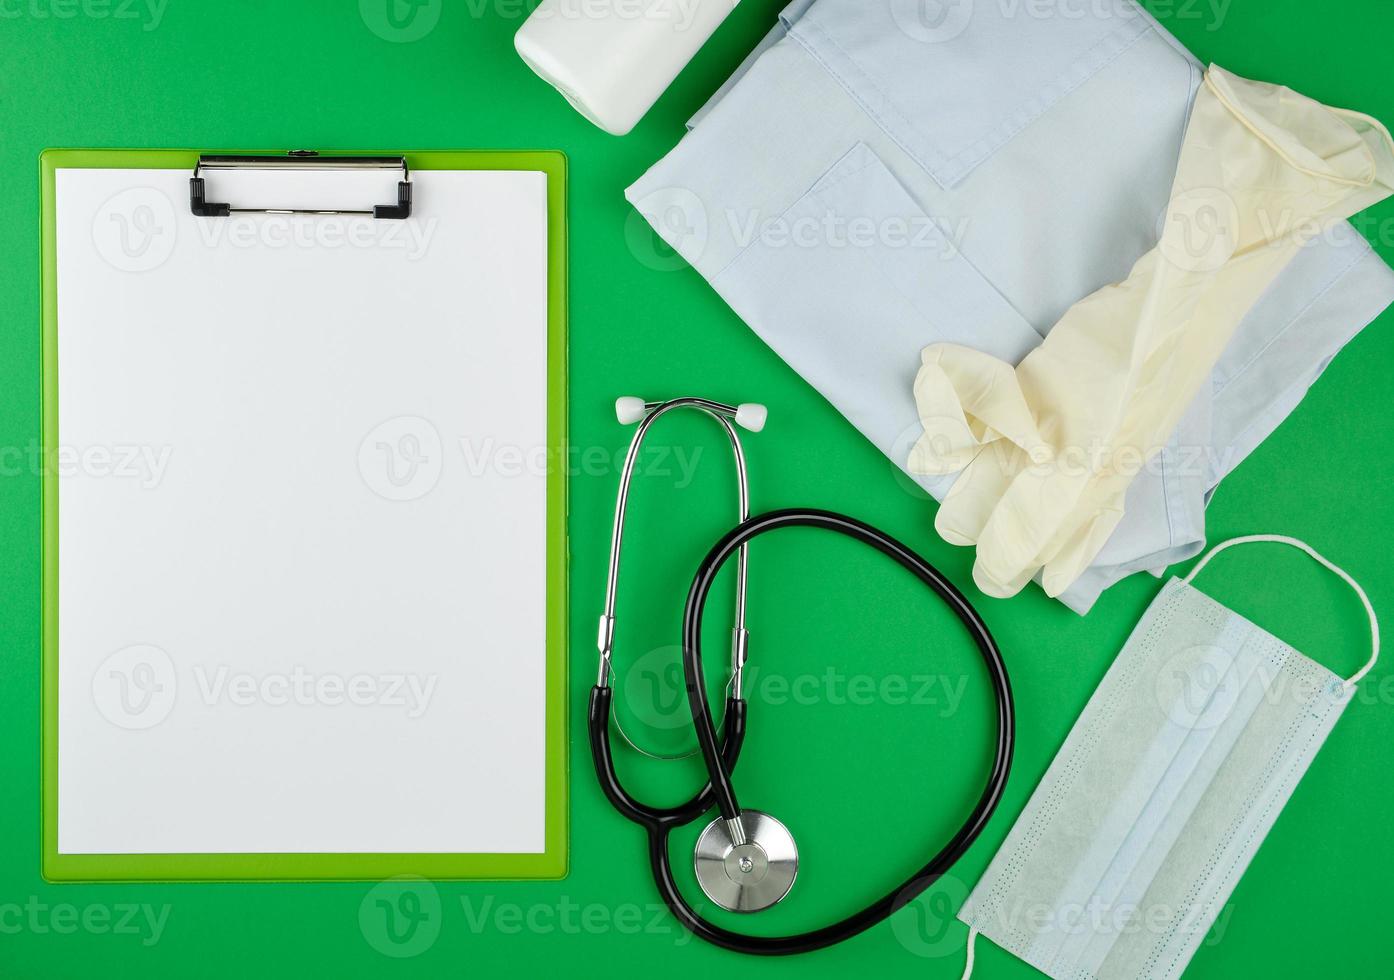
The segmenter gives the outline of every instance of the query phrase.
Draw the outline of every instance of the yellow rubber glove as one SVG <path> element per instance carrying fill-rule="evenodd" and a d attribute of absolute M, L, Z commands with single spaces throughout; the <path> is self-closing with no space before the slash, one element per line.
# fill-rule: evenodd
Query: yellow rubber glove
<path fill-rule="evenodd" d="M 1016 367 L 959 345 L 935 344 L 925 349 L 914 389 L 924 432 L 908 458 L 910 471 L 930 476 L 963 471 L 939 509 L 936 527 L 946 541 L 977 545 L 974 579 L 985 594 L 1010 597 L 1041 571 L 1046 593 L 1057 597 L 1091 564 L 1122 516 L 1125 493 L 1134 476 L 1163 447 L 1247 312 L 1305 242 L 1394 192 L 1394 141 L 1381 123 L 1361 114 L 1326 107 L 1284 87 L 1249 81 L 1211 65 L 1188 125 L 1159 246 L 1138 261 L 1125 281 L 1103 288 L 1070 308 L 1039 347 Z"/>

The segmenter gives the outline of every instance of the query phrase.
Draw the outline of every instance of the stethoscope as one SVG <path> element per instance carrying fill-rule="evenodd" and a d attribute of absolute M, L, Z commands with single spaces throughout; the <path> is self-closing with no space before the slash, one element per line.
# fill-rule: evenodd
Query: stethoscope
<path fill-rule="evenodd" d="M 605 606 L 599 625 L 599 672 L 589 701 L 588 728 L 597 776 L 605 796 L 620 814 L 646 829 L 654 879 L 667 906 L 685 927 L 705 941 L 739 952 L 768 955 L 800 953 L 839 943 L 879 922 L 927 889 L 958 860 L 981 832 L 1001 798 L 1008 775 L 1014 741 L 1014 711 L 1006 667 L 988 628 L 967 600 L 932 565 L 886 533 L 851 517 L 823 510 L 785 509 L 750 518 L 746 461 L 734 424 L 758 433 L 766 421 L 766 408 L 755 404 L 732 405 L 691 396 L 653 403 L 629 397 L 617 400 L 616 413 L 621 424 L 639 423 L 622 467 L 613 529 Z M 750 647 L 745 621 L 748 544 L 758 536 L 793 526 L 833 531 L 869 545 L 903 566 L 945 602 L 967 629 L 986 664 L 994 690 L 997 712 L 997 744 L 986 788 L 962 826 L 925 866 L 877 901 L 835 923 L 802 933 L 775 937 L 753 936 L 726 929 L 700 916 L 677 889 L 667 845 L 673 830 L 691 823 L 715 806 L 720 814 L 701 832 L 694 850 L 694 872 L 705 895 L 723 909 L 740 912 L 761 911 L 779 902 L 790 892 L 798 872 L 798 849 L 786 825 L 768 814 L 740 807 L 731 777 L 745 735 L 748 710 L 741 689 L 741 675 Z M 719 540 L 701 561 L 686 599 L 681 633 L 685 685 L 698 745 L 709 780 L 686 804 L 660 808 L 641 803 L 622 786 L 615 768 L 610 739 L 616 590 L 628 492 L 643 440 L 658 417 L 680 408 L 698 409 L 716 419 L 728 437 L 735 457 L 740 522 Z M 734 555 L 737 561 L 735 610 L 729 687 L 719 736 L 704 685 L 701 632 L 706 601 L 718 573 Z"/>

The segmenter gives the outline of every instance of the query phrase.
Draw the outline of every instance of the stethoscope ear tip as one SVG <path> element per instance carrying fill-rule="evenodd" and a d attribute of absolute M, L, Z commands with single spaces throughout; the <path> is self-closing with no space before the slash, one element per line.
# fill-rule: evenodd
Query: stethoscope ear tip
<path fill-rule="evenodd" d="M 768 411 L 765 405 L 757 403 L 742 403 L 737 408 L 735 420 L 738 425 L 749 431 L 759 433 L 767 423 Z"/>
<path fill-rule="evenodd" d="M 623 396 L 616 399 L 615 408 L 616 417 L 621 425 L 631 425 L 637 423 L 644 417 L 646 410 L 646 404 L 643 398 L 632 396 Z"/>

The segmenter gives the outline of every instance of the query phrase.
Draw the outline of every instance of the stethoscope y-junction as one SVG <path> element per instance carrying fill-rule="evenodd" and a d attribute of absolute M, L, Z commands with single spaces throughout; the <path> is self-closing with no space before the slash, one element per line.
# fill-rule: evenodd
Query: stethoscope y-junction
<path fill-rule="evenodd" d="M 605 605 L 599 628 L 599 673 L 589 702 L 588 729 L 597 775 L 605 796 L 621 814 L 646 829 L 653 875 L 664 901 L 683 925 L 704 940 L 740 952 L 770 955 L 800 953 L 836 944 L 876 924 L 935 882 L 975 841 L 1000 800 L 1007 779 L 1014 740 L 1014 714 L 1009 682 L 1002 656 L 982 619 L 958 590 L 929 563 L 888 534 L 848 516 L 822 510 L 786 509 L 750 517 L 746 462 L 735 426 L 759 432 L 767 417 L 763 405 L 734 405 L 698 398 L 679 398 L 660 403 L 621 397 L 615 407 L 622 424 L 639 423 L 624 461 L 615 515 Z M 756 537 L 793 526 L 826 530 L 860 541 L 894 560 L 936 594 L 963 624 L 986 665 L 995 694 L 997 742 L 985 788 L 961 827 L 919 870 L 870 905 L 834 923 L 803 933 L 770 937 L 752 936 L 718 926 L 698 914 L 680 892 L 674 879 L 668 845 L 673 830 L 691 823 L 715 807 L 720 813 L 699 836 L 694 853 L 694 870 L 705 895 L 722 908 L 742 912 L 760 911 L 782 900 L 792 887 L 798 870 L 797 847 L 788 829 L 771 815 L 741 807 L 731 778 L 746 732 L 748 706 L 741 689 L 741 675 L 749 650 L 745 600 L 749 543 Z M 617 775 L 610 738 L 616 593 L 628 493 L 642 443 L 657 418 L 678 408 L 693 408 L 714 417 L 729 438 L 735 458 L 740 522 L 712 547 L 699 566 L 686 599 L 682 628 L 682 654 L 686 688 L 696 738 L 709 781 L 686 802 L 669 808 L 643 804 L 625 789 Z M 728 692 L 719 734 L 704 683 L 701 636 L 705 605 L 718 573 L 733 556 L 737 560 L 735 611 Z"/>

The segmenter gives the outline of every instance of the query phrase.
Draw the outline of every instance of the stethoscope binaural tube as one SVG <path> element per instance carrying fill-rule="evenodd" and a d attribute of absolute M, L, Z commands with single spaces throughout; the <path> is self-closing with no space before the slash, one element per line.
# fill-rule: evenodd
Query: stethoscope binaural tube
<path fill-rule="evenodd" d="M 667 831 L 690 823 L 711 809 L 714 804 L 712 786 L 708 783 L 685 803 L 670 807 L 656 807 L 641 803 L 624 788 L 616 771 L 609 736 L 613 689 L 597 685 L 592 688 L 588 709 L 588 732 L 597 778 L 607 799 L 621 815 L 646 828 L 652 834 L 662 830 L 666 839 Z M 720 751 L 728 768 L 734 768 L 744 738 L 747 703 L 742 699 L 728 699 Z"/>
<path fill-rule="evenodd" d="M 598 778 L 606 796 L 621 814 L 651 829 L 688 824 L 712 807 L 711 786 L 705 786 L 684 804 L 671 807 L 655 807 L 641 803 L 625 790 L 616 775 L 608 732 L 613 718 L 612 658 L 618 578 L 629 491 L 644 440 L 656 420 L 677 409 L 694 409 L 712 417 L 727 435 L 735 463 L 738 519 L 744 522 L 750 509 L 746 459 L 733 423 L 757 433 L 765 424 L 766 408 L 754 403 L 731 405 L 703 398 L 685 397 L 650 403 L 632 396 L 616 400 L 616 416 L 622 424 L 638 423 L 622 467 L 613 524 L 604 611 L 600 617 L 597 641 L 599 652 L 598 676 L 589 701 L 589 735 Z M 730 687 L 732 695 L 723 725 L 723 743 L 730 753 L 728 766 L 733 766 L 744 734 L 746 702 L 740 698 L 740 678 L 747 648 L 745 624 L 746 549 L 741 549 L 738 558 Z M 644 755 L 662 759 L 637 745 L 614 718 L 613 725 L 627 744 Z"/>
<path fill-rule="evenodd" d="M 719 744 L 704 686 L 701 658 L 701 626 L 705 603 L 718 572 L 731 555 L 759 535 L 789 527 L 810 527 L 833 531 L 866 543 L 896 561 L 942 598 L 968 630 L 987 666 L 994 690 L 997 712 L 997 746 L 985 789 L 964 824 L 925 866 L 882 898 L 838 922 L 804 933 L 780 937 L 753 937 L 719 927 L 698 915 L 680 894 L 673 879 L 666 843 L 668 828 L 650 835 L 651 856 L 656 882 L 671 910 L 694 934 L 714 944 L 749 954 L 784 955 L 814 950 L 838 943 L 876 924 L 921 893 L 951 867 L 979 835 L 1001 799 L 1009 773 L 1014 744 L 1014 712 L 1009 679 L 1001 654 L 985 623 L 960 592 L 929 563 L 889 535 L 845 515 L 816 510 L 780 510 L 746 520 L 718 541 L 699 566 L 686 602 L 683 626 L 683 656 L 689 702 L 699 743 L 710 781 L 707 788 L 728 823 L 741 815 L 731 776 L 735 753 Z"/>
<path fill-rule="evenodd" d="M 682 397 L 659 402 L 646 402 L 636 396 L 618 398 L 615 406 L 617 418 L 623 424 L 638 423 L 622 466 L 613 522 L 604 609 L 599 619 L 597 641 L 600 654 L 596 686 L 608 688 L 612 680 L 612 666 L 619 573 L 629 493 L 643 443 L 654 423 L 665 414 L 678 409 L 695 409 L 715 420 L 729 439 L 735 467 L 738 521 L 745 521 L 749 515 L 749 489 L 745 456 L 735 425 L 757 433 L 764 427 L 767 412 L 764 406 L 754 403 L 733 405 L 697 397 Z M 735 698 L 740 698 L 742 672 L 748 649 L 748 633 L 746 629 L 747 549 L 741 548 L 738 556 L 732 637 L 730 692 Z M 637 751 L 652 758 L 683 758 L 693 753 L 667 757 L 642 749 L 617 723 L 616 727 L 626 742 Z"/>

